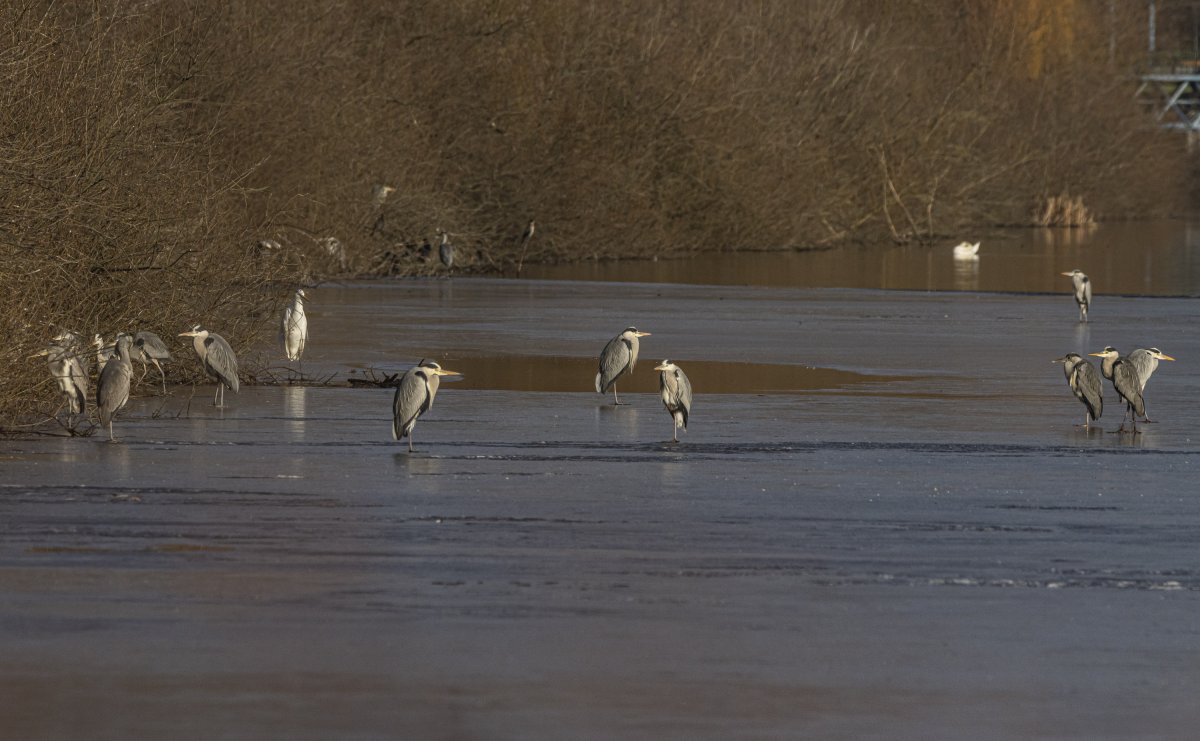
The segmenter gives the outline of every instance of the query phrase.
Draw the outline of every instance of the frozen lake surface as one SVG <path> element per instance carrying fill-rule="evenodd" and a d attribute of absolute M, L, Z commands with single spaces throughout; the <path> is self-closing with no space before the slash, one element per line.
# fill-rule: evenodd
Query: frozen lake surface
<path fill-rule="evenodd" d="M 1079 325 L 1069 295 L 1030 295 L 455 279 L 326 287 L 313 291 L 305 374 L 395 372 L 426 356 L 467 375 L 443 386 L 434 408 L 417 424 L 415 454 L 390 439 L 391 389 L 249 387 L 214 411 L 209 387 L 134 400 L 116 426 L 122 445 L 96 437 L 0 441 L 0 721 L 14 738 L 570 738 L 1187 739 L 1200 727 L 1200 528 L 1196 299 L 1096 297 L 1092 325 Z M 1052 358 L 1107 346 L 1156 346 L 1180 360 L 1162 364 L 1146 390 L 1150 423 L 1136 436 L 1074 430 L 1084 415 Z M 634 379 L 618 384 L 625 407 L 590 392 L 595 356 L 627 324 L 649 332 Z M 652 367 L 666 356 L 688 370 L 697 391 L 690 430 L 673 446 Z M 1115 430 L 1122 412 L 1109 387 L 1102 427 Z"/>

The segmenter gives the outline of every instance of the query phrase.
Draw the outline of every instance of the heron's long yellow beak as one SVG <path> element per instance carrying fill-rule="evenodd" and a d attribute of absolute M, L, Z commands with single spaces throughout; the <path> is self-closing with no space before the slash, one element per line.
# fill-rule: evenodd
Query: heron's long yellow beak
<path fill-rule="evenodd" d="M 194 331 L 189 331 L 178 334 L 179 337 L 194 337 L 198 336 L 198 332 Z"/>
<path fill-rule="evenodd" d="M 37 352 L 31 355 L 30 355 L 28 359 L 34 359 L 39 357 L 48 356 L 50 351 L 48 349 L 44 349 Z"/>
<path fill-rule="evenodd" d="M 1106 355 L 1106 353 L 1102 352 L 1095 352 L 1087 354 L 1090 356 L 1103 357 L 1107 356 Z"/>
<path fill-rule="evenodd" d="M 640 337 L 646 336 L 650 336 L 652 334 L 648 332 L 636 331 L 634 332 L 635 336 Z"/>
<path fill-rule="evenodd" d="M 1174 361 L 1175 358 L 1162 353 L 1158 353 L 1157 357 L 1159 360 L 1163 360 Z"/>
<path fill-rule="evenodd" d="M 444 376 L 455 375 L 460 376 L 464 375 L 460 372 L 452 370 L 437 368 L 439 369 L 428 369 L 433 370 L 434 374 L 440 376 Z"/>
<path fill-rule="evenodd" d="M 1059 274 L 1061 275 L 1070 277 L 1073 276 L 1073 272 L 1063 272 Z"/>

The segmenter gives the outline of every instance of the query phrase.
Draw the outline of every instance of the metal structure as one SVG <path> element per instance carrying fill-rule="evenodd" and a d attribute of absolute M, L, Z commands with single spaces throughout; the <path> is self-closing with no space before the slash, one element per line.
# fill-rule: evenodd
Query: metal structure
<path fill-rule="evenodd" d="M 1154 72 L 1141 75 L 1136 96 L 1163 128 L 1200 133 L 1200 71 L 1192 72 Z"/>

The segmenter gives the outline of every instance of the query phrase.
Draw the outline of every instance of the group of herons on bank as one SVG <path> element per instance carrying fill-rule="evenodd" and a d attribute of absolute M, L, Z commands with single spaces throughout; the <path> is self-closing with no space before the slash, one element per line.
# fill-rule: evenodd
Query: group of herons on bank
<path fill-rule="evenodd" d="M 1136 434 L 1138 416 L 1148 423 L 1143 395 L 1145 386 L 1161 360 L 1175 360 L 1157 348 L 1137 349 L 1125 357 L 1111 346 L 1089 355 L 1103 358 L 1099 374 L 1093 364 L 1074 352 L 1052 361 L 1061 364 L 1072 392 L 1086 408 L 1084 429 L 1100 418 L 1104 409 L 1101 375 L 1110 381 L 1127 410 L 1118 431 L 1126 431 L 1125 420 L 1131 422 L 1129 431 Z M 109 428 L 109 440 L 115 440 L 111 420 L 129 399 L 133 359 L 143 363 L 143 379 L 151 363 L 159 370 L 165 394 L 165 375 L 159 362 L 172 359 L 164 342 L 153 332 L 141 331 L 134 334 L 119 333 L 113 345 L 106 345 L 98 334 L 94 339 L 100 372 L 95 395 L 101 424 Z M 442 376 L 462 375 L 424 359 L 404 373 L 398 383 L 393 402 L 393 439 L 407 439 L 411 452 L 413 430 L 419 417 L 432 407 Z M 60 389 L 71 418 L 86 413 L 89 371 L 79 336 L 66 331 L 36 356 L 48 356 L 48 365 Z M 239 388 L 237 357 L 226 339 L 198 326 L 178 336 L 192 338 L 194 349 L 206 374 L 217 382 L 213 405 L 223 407 L 225 387 L 237 393 Z M 620 405 L 615 382 L 622 376 L 633 371 L 638 358 L 639 338 L 650 335 L 631 326 L 609 341 L 601 352 L 594 385 L 597 393 L 612 391 L 615 405 Z M 690 380 L 679 366 L 666 359 L 657 366 L 661 399 L 673 422 L 672 440 L 677 443 L 679 428 L 686 430 L 693 397 Z M 295 362 L 301 359 L 308 336 L 304 289 L 298 289 L 283 313 L 279 336 L 286 358 Z M 1072 278 L 1080 322 L 1087 322 L 1093 289 L 1087 275 L 1076 269 L 1061 274 Z M 955 259 L 977 255 L 978 243 L 956 246 Z"/>
<path fill-rule="evenodd" d="M 1100 373 L 1091 362 L 1073 352 L 1051 362 L 1063 363 L 1066 379 L 1074 395 L 1086 407 L 1084 429 L 1090 430 L 1092 422 L 1100 419 L 1103 411 L 1103 390 L 1101 375 L 1110 381 L 1126 408 L 1119 432 L 1138 433 L 1137 422 L 1138 416 L 1147 422 L 1153 422 L 1146 415 L 1143 394 L 1147 383 L 1161 360 L 1174 361 L 1173 357 L 1167 355 L 1157 348 L 1139 348 L 1124 356 L 1111 346 L 1107 346 L 1102 350 L 1088 355 L 1102 358 Z M 1087 322 L 1092 295 L 1091 281 L 1081 270 L 1075 269 L 1061 274 L 1073 278 L 1074 298 L 1079 306 L 1079 322 Z M 1130 428 L 1126 430 L 1126 418 L 1130 423 Z"/>
<path fill-rule="evenodd" d="M 98 334 L 94 340 L 100 372 L 96 388 L 96 401 L 101 425 L 108 427 L 110 441 L 116 441 L 112 425 L 114 416 L 129 400 L 134 359 L 143 363 L 143 379 L 150 363 L 156 366 L 163 377 L 163 390 L 166 394 L 165 375 L 159 362 L 172 359 L 168 347 L 156 333 L 141 330 L 135 334 L 119 333 L 112 345 L 106 345 Z M 399 378 L 393 401 L 393 439 L 408 439 L 409 452 L 413 451 L 412 434 L 418 418 L 432 407 L 442 376 L 462 374 L 442 368 L 434 361 L 422 360 Z M 72 426 L 76 415 L 86 415 L 90 369 L 79 335 L 66 331 L 55 338 L 50 346 L 33 357 L 47 356 L 49 367 L 64 399 L 56 413 L 67 406 Z M 224 389 L 239 392 L 238 362 L 231 345 L 222 337 L 198 326 L 178 336 L 192 338 L 194 350 L 206 374 L 217 382 L 213 406 L 224 407 Z M 616 389 L 617 379 L 633 370 L 638 359 L 639 338 L 650 334 L 630 327 L 606 344 L 600 356 L 595 385 L 597 393 L 613 392 L 614 404 L 620 404 Z M 673 421 L 673 441 L 677 441 L 678 428 L 686 429 L 692 400 L 691 384 L 683 370 L 666 359 L 659 365 L 661 398 Z M 298 289 L 282 314 L 279 337 L 286 358 L 299 362 L 308 339 L 304 289 Z"/>

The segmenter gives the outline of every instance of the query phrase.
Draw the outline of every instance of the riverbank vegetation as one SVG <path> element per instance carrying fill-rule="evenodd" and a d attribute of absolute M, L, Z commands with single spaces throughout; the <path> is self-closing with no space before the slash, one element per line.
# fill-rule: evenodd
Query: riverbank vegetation
<path fill-rule="evenodd" d="M 957 0 L 605 3 L 510 0 L 359 0 L 59 3 L 19 0 L 0 7 L 0 281 L 3 286 L 0 416 L 10 419 L 56 398 L 43 363 L 28 358 L 64 329 L 82 334 L 149 328 L 169 337 L 199 321 L 222 333 L 240 350 L 263 345 L 282 300 L 298 282 L 332 276 L 437 273 L 437 229 L 445 229 L 456 246 L 456 271 L 510 271 L 527 262 L 743 249 L 789 249 L 859 240 L 934 241 L 984 227 L 1053 221 L 1065 202 L 1095 220 L 1147 217 L 1180 207 L 1189 167 L 1179 138 L 1150 127 L 1131 94 L 1145 26 L 1141 4 L 1088 0 Z M 176 376 L 195 366 L 190 357 L 172 369 Z"/>

